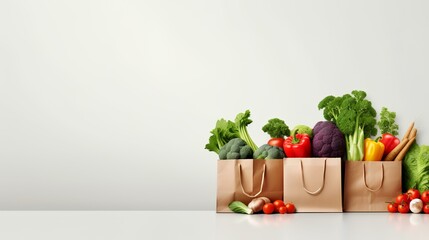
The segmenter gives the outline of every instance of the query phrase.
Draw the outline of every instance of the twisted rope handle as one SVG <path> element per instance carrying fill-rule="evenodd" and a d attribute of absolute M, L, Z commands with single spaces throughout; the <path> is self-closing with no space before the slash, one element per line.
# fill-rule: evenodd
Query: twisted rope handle
<path fill-rule="evenodd" d="M 239 164 L 239 183 L 241 187 L 243 194 L 251 198 L 253 198 L 257 196 L 262 193 L 265 177 L 266 167 L 265 163 L 263 166 L 261 183 L 259 192 L 253 195 L 248 194 L 244 189 L 242 183 L 241 164 Z"/>
<path fill-rule="evenodd" d="M 324 159 L 323 175 L 322 178 L 322 186 L 317 189 L 316 191 L 312 191 L 308 190 L 306 186 L 305 185 L 304 175 L 303 168 L 302 160 L 300 160 L 302 182 L 302 185 L 304 189 L 307 193 L 311 195 L 315 195 L 321 192 L 324 187 L 325 183 L 326 165 L 326 159 Z"/>
<path fill-rule="evenodd" d="M 363 179 L 366 189 L 372 192 L 376 192 L 376 191 L 380 190 L 381 186 L 382 187 L 384 179 L 384 167 L 382 163 L 381 165 L 381 176 L 380 187 L 379 185 L 377 189 L 372 189 L 368 187 L 366 180 L 366 176 L 365 163 L 363 165 Z"/>

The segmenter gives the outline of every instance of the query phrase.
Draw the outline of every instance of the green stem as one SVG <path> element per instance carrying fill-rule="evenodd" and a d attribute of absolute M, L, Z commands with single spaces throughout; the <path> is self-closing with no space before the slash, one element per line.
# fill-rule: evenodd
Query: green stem
<path fill-rule="evenodd" d="M 352 135 L 347 135 L 346 138 L 347 154 L 348 160 L 355 161 L 359 161 L 363 160 L 364 152 L 364 132 L 362 128 L 359 127 L 358 126 Z"/>
<path fill-rule="evenodd" d="M 346 140 L 347 152 L 348 160 L 355 161 L 359 161 L 363 160 L 364 154 L 364 132 L 363 127 L 359 127 L 359 116 L 357 116 L 355 125 L 355 129 L 352 135 L 348 135 L 346 136 Z"/>
<path fill-rule="evenodd" d="M 295 129 L 291 134 L 292 138 L 292 144 L 298 144 L 300 141 L 300 139 L 296 138 L 296 133 L 298 130 L 299 129 Z"/>
<path fill-rule="evenodd" d="M 246 127 L 241 127 L 239 128 L 239 132 L 240 138 L 241 138 L 246 142 L 253 151 L 256 151 L 258 147 L 256 145 L 250 137 L 249 135 Z"/>

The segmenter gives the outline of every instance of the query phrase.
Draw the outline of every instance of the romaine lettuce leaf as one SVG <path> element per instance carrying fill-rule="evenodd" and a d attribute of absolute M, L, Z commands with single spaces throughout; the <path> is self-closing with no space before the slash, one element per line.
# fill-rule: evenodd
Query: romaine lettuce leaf
<path fill-rule="evenodd" d="M 403 188 L 404 192 L 411 188 L 415 188 L 422 192 L 429 189 L 429 146 L 424 145 L 420 145 L 420 146 L 416 143 L 414 143 L 407 153 L 405 158 L 403 161 L 403 167 L 402 171 L 403 179 Z"/>

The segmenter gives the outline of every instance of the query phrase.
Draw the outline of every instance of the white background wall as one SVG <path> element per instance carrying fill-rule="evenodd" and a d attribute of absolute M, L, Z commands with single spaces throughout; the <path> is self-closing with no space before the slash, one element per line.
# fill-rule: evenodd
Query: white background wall
<path fill-rule="evenodd" d="M 234 119 L 237 113 L 250 108 L 254 122 L 249 126 L 249 133 L 259 146 L 269 138 L 261 129 L 268 119 L 279 116 L 291 127 L 297 124 L 313 125 L 323 117 L 316 104 L 327 95 L 340 95 L 355 89 L 365 90 L 378 111 L 383 105 L 396 112 L 401 136 L 412 120 L 419 130 L 418 143 L 429 144 L 428 78 L 429 74 L 429 1 L 279 1 L 238 1 L 234 0 L 214 1 L 185 0 L 181 1 L 114 1 L 46 1 L 2 0 L 0 4 L 0 209 L 139 210 L 212 210 L 215 206 L 216 176 L 216 154 L 203 149 L 218 118 Z"/>

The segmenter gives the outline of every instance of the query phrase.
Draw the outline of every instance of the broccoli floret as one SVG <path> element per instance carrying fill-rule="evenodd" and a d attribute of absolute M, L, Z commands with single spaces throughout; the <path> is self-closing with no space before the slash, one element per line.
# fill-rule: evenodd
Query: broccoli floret
<path fill-rule="evenodd" d="M 290 135 L 290 130 L 289 128 L 284 121 L 278 118 L 269 119 L 267 124 L 263 126 L 262 130 L 270 135 L 271 138 L 282 138 Z"/>
<path fill-rule="evenodd" d="M 220 149 L 219 154 L 219 159 L 251 159 L 253 156 L 253 151 L 242 139 L 238 138 L 233 138 L 235 139 L 232 139 Z"/>
<path fill-rule="evenodd" d="M 240 155 L 242 159 L 251 159 L 253 155 L 253 151 L 250 147 L 250 146 L 247 145 L 247 146 L 242 147 L 240 150 Z"/>
<path fill-rule="evenodd" d="M 255 159 L 283 159 L 285 156 L 283 149 L 280 148 L 275 146 L 271 146 L 267 144 L 265 144 L 260 147 L 254 152 L 253 157 Z"/>
<path fill-rule="evenodd" d="M 315 124 L 313 129 L 313 133 L 312 152 L 314 157 L 343 157 L 345 152 L 345 148 L 346 148 L 344 136 L 334 123 L 329 121 L 321 121 Z"/>

